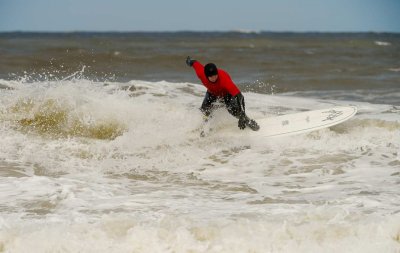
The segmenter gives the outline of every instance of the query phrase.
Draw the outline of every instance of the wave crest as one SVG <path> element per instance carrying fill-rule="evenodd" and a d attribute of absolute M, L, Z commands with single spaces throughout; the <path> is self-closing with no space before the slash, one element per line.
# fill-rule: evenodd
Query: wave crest
<path fill-rule="evenodd" d="M 107 140 L 112 140 L 121 135 L 126 131 L 126 126 L 114 119 L 102 118 L 104 119 L 95 118 L 89 114 L 74 112 L 73 108 L 63 101 L 61 101 L 54 99 L 46 99 L 42 101 L 36 101 L 32 99 L 25 100 L 21 100 L 11 107 L 9 112 L 13 114 L 17 129 L 26 132 L 34 132 L 55 138 L 78 137 L 82 137 Z"/>

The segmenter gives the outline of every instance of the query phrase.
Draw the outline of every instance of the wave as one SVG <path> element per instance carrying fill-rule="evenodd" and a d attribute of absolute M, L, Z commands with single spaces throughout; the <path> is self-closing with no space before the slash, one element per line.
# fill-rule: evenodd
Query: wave
<path fill-rule="evenodd" d="M 123 123 L 111 118 L 95 118 L 88 112 L 79 112 L 79 108 L 75 108 L 63 101 L 52 99 L 47 99 L 40 101 L 29 99 L 19 101 L 8 110 L 8 116 L 14 118 L 14 122 L 19 130 L 26 132 L 34 132 L 54 138 L 67 137 L 83 137 L 99 139 L 108 139 L 112 140 L 121 135 L 127 130 Z"/>
<path fill-rule="evenodd" d="M 400 112 L 396 106 L 390 105 L 300 97 L 293 95 L 269 95 L 249 92 L 244 93 L 247 112 L 253 119 L 344 105 L 358 106 L 358 115 L 343 124 L 302 135 L 272 139 L 247 138 L 245 132 L 229 137 L 215 134 L 202 138 L 198 132 L 203 120 L 199 108 L 205 91 L 202 86 L 190 83 L 154 82 L 135 80 L 127 82 L 100 82 L 72 77 L 67 80 L 51 81 L 0 81 L 7 88 L 0 90 L 0 249 L 13 252 L 74 251 L 91 251 L 140 252 L 159 251 L 234 252 L 257 251 L 313 252 L 361 251 L 370 252 L 393 251 L 398 250 L 399 232 L 398 205 L 399 201 L 398 186 Z M 224 126 L 231 124 L 236 126 L 237 120 L 220 107 L 215 113 L 209 125 L 224 131 Z"/>
<path fill-rule="evenodd" d="M 82 137 L 112 140 L 130 131 L 138 130 L 143 126 L 153 130 L 157 124 L 168 128 L 171 124 L 176 126 L 185 124 L 176 124 L 178 119 L 172 119 L 173 123 L 168 120 L 171 116 L 180 117 L 187 117 L 186 113 L 196 112 L 200 119 L 200 113 L 197 109 L 204 92 L 202 86 L 185 83 L 132 81 L 127 83 L 95 82 L 84 79 L 71 79 L 73 80 L 43 81 L 29 83 L 10 81 L 2 81 L 5 102 L 2 106 L 1 118 L 9 123 L 16 129 L 26 132 L 33 132 L 55 138 L 66 137 Z M 310 109 L 315 105 L 322 107 L 323 103 L 311 98 L 306 99 L 292 97 L 298 93 L 288 93 L 284 96 L 265 95 L 251 93 L 254 102 L 249 103 L 255 113 L 256 117 L 275 113 L 277 109 L 286 113 L 295 112 L 297 108 L 309 104 Z M 395 121 L 386 121 L 386 117 L 380 119 L 356 119 L 351 121 L 352 127 L 385 127 L 388 131 L 398 128 L 400 124 Z M 397 106 L 377 106 L 386 108 L 382 115 L 393 113 L 397 115 Z M 186 130 L 197 128 L 200 121 L 195 120 L 195 125 L 187 121 L 181 121 L 188 126 Z M 286 106 L 283 100 L 292 101 L 291 105 Z M 339 96 L 345 92 L 336 91 L 334 95 Z M 327 105 L 325 107 L 331 106 L 329 100 L 325 100 Z M 220 118 L 232 120 L 225 115 Z M 365 105 L 363 103 L 351 102 L 357 104 Z M 340 129 L 340 125 L 332 129 Z M 166 128 L 166 132 L 173 130 Z M 326 94 L 332 96 L 331 92 Z"/>
<path fill-rule="evenodd" d="M 334 131 L 340 132 L 344 132 L 345 130 L 356 129 L 359 131 L 364 130 L 371 131 L 372 133 L 372 130 L 379 131 L 379 128 L 381 131 L 390 132 L 394 132 L 399 130 L 400 128 L 400 122 L 396 121 L 391 121 L 379 119 L 353 119 L 352 121 L 343 123 L 336 126 L 330 128 Z"/>
<path fill-rule="evenodd" d="M 390 42 L 380 41 L 375 41 L 374 43 L 379 46 L 391 46 L 391 43 Z"/>
<path fill-rule="evenodd" d="M 323 214 L 324 208 L 315 209 L 305 208 L 301 215 L 293 216 L 283 222 L 260 218 L 250 221 L 246 219 L 240 219 L 233 221 L 198 222 L 188 219 L 168 215 L 147 223 L 130 216 L 125 216 L 120 214 L 110 215 L 104 215 L 100 221 L 94 222 L 55 222 L 48 224 L 38 221 L 25 227 L 19 226 L 12 231 L 3 230 L 1 247 L 12 252 L 121 252 L 228 252 L 232 253 L 241 252 L 365 252 L 369 253 L 378 252 L 398 252 L 400 235 L 398 230 L 399 222 L 398 215 L 390 218 L 373 221 L 355 220 L 356 224 L 350 225 L 344 221 L 354 219 L 346 211 L 335 208 Z"/>

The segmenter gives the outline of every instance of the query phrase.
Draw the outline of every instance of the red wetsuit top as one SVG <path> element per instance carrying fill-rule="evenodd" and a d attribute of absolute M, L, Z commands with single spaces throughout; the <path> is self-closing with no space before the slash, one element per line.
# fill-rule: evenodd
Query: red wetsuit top
<path fill-rule="evenodd" d="M 196 60 L 193 64 L 193 68 L 194 68 L 198 77 L 206 88 L 207 88 L 208 92 L 215 96 L 219 97 L 223 97 L 228 94 L 232 95 L 230 96 L 235 96 L 240 93 L 240 91 L 231 79 L 231 78 L 227 72 L 221 69 L 218 69 L 218 78 L 216 82 L 210 82 L 206 76 L 204 72 L 204 66 Z"/>

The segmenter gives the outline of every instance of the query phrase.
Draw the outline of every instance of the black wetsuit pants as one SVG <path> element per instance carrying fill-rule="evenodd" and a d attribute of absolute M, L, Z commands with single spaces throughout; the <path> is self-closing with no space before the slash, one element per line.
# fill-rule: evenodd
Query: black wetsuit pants
<path fill-rule="evenodd" d="M 241 115 L 245 115 L 245 107 L 244 98 L 241 93 L 235 96 L 234 97 L 229 94 L 228 94 L 223 97 L 218 97 L 213 95 L 207 91 L 204 98 L 202 105 L 200 109 L 203 113 L 204 115 L 209 116 L 213 110 L 214 108 L 214 103 L 218 100 L 222 100 L 224 103 L 229 113 L 238 119 Z"/>

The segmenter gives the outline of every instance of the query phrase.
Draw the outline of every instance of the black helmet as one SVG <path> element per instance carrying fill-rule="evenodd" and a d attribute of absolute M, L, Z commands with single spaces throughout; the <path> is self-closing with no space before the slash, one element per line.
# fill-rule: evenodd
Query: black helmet
<path fill-rule="evenodd" d="M 211 63 L 207 63 L 209 64 L 206 64 L 204 68 L 204 72 L 207 78 L 208 77 L 213 76 L 218 74 L 218 70 L 215 64 Z"/>

